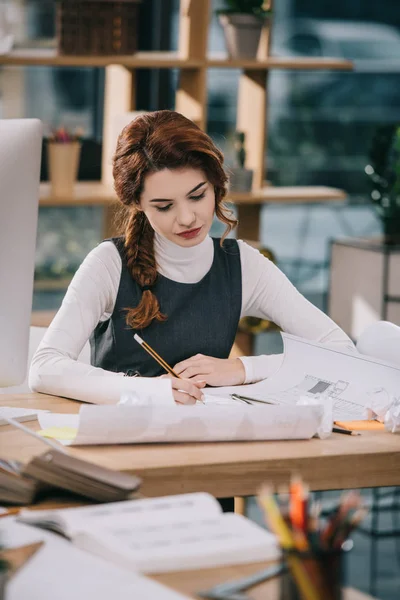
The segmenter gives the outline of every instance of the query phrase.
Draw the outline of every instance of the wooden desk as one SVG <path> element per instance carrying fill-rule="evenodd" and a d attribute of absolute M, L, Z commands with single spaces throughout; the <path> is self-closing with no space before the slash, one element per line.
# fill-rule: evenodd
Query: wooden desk
<path fill-rule="evenodd" d="M 207 589 L 223 582 L 250 575 L 266 567 L 266 564 L 260 563 L 254 563 L 250 565 L 238 565 L 213 569 L 179 572 L 152 576 L 152 578 L 192 598 L 200 598 L 195 592 Z M 273 578 L 275 579 L 250 589 L 248 593 L 249 599 L 254 600 L 279 600 L 279 578 Z M 344 600 L 373 600 L 371 596 L 362 593 L 356 590 L 347 588 L 344 595 Z"/>
<path fill-rule="evenodd" d="M 286 485 L 292 472 L 300 472 L 313 490 L 342 489 L 400 485 L 400 436 L 378 431 L 368 431 L 357 437 L 335 434 L 325 440 L 266 442 L 249 442 L 127 445 L 115 446 L 91 446 L 70 448 L 71 454 L 114 469 L 138 475 L 143 478 L 142 492 L 146 495 L 153 496 L 198 491 L 206 491 L 218 497 L 254 495 L 261 482 L 269 481 L 278 485 Z M 44 450 L 45 446 L 39 441 L 9 426 L 1 426 L 0 431 L 0 455 L 4 458 L 11 458 L 27 461 Z M 81 403 L 61 398 L 40 394 L 0 395 L 0 405 L 5 405 L 49 409 L 55 412 L 78 412 Z M 26 425 L 37 429 L 39 424 L 35 421 Z"/>

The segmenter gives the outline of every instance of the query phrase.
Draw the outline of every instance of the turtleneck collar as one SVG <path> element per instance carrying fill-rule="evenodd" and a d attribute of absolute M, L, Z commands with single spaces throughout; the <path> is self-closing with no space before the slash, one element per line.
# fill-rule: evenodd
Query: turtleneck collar
<path fill-rule="evenodd" d="M 185 283 L 195 283 L 201 280 L 209 270 L 212 264 L 214 253 L 214 247 L 212 238 L 208 235 L 200 244 L 187 248 L 174 243 L 159 234 L 155 231 L 154 242 L 154 246 L 155 256 L 159 272 L 164 276 L 175 281 Z"/>

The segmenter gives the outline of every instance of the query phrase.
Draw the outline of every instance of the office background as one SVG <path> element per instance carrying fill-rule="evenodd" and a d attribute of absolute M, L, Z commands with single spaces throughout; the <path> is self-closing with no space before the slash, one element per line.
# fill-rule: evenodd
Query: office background
<path fill-rule="evenodd" d="M 268 143 L 268 180 L 277 185 L 327 185 L 342 188 L 349 193 L 346 203 L 281 206 L 263 206 L 262 213 L 261 242 L 275 251 L 278 264 L 296 286 L 315 304 L 324 308 L 329 284 L 329 249 L 331 240 L 342 236 L 373 235 L 380 233 L 381 225 L 369 198 L 370 188 L 365 172 L 371 140 L 377 126 L 400 123 L 400 8 L 398 0 L 336 0 L 275 0 L 272 52 L 283 55 L 332 56 L 354 60 L 358 65 L 356 72 L 272 71 L 269 78 Z M 103 110 L 104 68 L 14 67 L 0 67 L 0 117 L 39 117 L 48 129 L 62 125 L 84 129 L 84 139 L 78 179 L 92 181 L 100 178 Z M 33 309 L 57 309 L 71 277 L 88 251 L 102 238 L 102 209 L 98 207 L 42 207 L 40 211 L 36 261 L 36 281 Z M 233 69 L 213 69 L 208 72 L 208 131 L 225 153 L 228 164 L 232 163 L 238 77 Z M 139 50 L 177 49 L 178 0 L 145 0 L 140 8 Z M 3 0 L 10 6 L 18 44 L 44 46 L 53 44 L 55 0 Z M 137 109 L 148 110 L 173 107 L 177 74 L 173 69 L 159 70 L 139 70 L 137 77 Z M 400 588 L 398 545 L 393 538 L 381 543 L 378 594 L 382 600 L 395 598 Z M 366 590 L 365 565 L 369 555 L 368 541 L 360 538 L 350 559 L 350 583 Z M 221 27 L 214 15 L 209 43 L 210 50 L 223 50 Z M 258 350 L 279 351 L 279 336 L 268 333 L 258 340 Z M 42 161 L 42 179 L 47 180 L 46 162 Z M 11 87 L 22 93 L 9 95 Z M 256 515 L 256 507 L 250 507 L 251 514 Z M 214 0 L 214 9 L 223 3 Z"/>
<path fill-rule="evenodd" d="M 278 0 L 274 10 L 273 52 L 279 53 L 356 59 L 362 66 L 362 72 L 340 72 L 272 71 L 269 78 L 268 145 L 268 180 L 279 185 L 329 185 L 345 189 L 350 194 L 347 204 L 279 206 L 263 206 L 261 242 L 275 250 L 279 265 L 306 296 L 321 307 L 328 284 L 329 239 L 345 235 L 372 235 L 380 231 L 380 223 L 369 200 L 369 185 L 364 170 L 373 133 L 377 125 L 400 121 L 400 10 L 397 1 L 339 0 L 317 3 L 311 0 Z M 60 125 L 83 128 L 85 135 L 79 174 L 81 180 L 100 179 L 100 168 L 104 69 L 63 67 L 1 67 L 0 117 L 39 117 L 50 127 Z M 101 207 L 49 208 L 40 209 L 34 309 L 55 308 L 59 305 L 67 282 L 85 255 L 101 238 Z M 232 160 L 238 76 L 232 69 L 213 69 L 208 72 L 208 131 L 226 153 L 228 162 Z M 178 0 L 147 0 L 140 7 L 139 49 L 177 48 Z M 14 20 L 18 25 L 18 43 L 47 45 L 54 37 L 55 0 L 6 0 L 12 7 Z M 137 109 L 173 108 L 177 73 L 172 70 L 140 70 L 138 74 Z M 23 94 L 18 104 L 7 104 L 6 86 L 10 86 L 23 70 Z M 214 15 L 209 43 L 210 50 L 223 50 L 223 41 L 220 27 Z M 48 179 L 44 161 L 41 178 Z M 223 3 L 214 0 L 215 9 Z"/>

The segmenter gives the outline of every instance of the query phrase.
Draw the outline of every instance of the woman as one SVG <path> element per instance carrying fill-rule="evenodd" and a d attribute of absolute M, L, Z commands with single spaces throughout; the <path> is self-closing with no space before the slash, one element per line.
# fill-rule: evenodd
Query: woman
<path fill-rule="evenodd" d="M 251 383 L 270 376 L 280 366 L 282 355 L 229 358 L 240 318 L 244 315 L 271 319 L 285 331 L 309 339 L 346 348 L 353 347 L 349 337 L 324 314 L 305 299 L 273 263 L 242 241 L 223 238 L 236 224 L 223 204 L 228 179 L 223 168 L 223 157 L 210 138 L 192 122 L 176 112 L 159 111 L 139 116 L 124 129 L 118 139 L 113 168 L 115 187 L 119 199 L 126 209 L 123 237 L 103 242 L 88 255 L 72 280 L 62 305 L 34 357 L 30 372 L 30 384 L 34 391 L 62 395 L 92 402 L 118 402 L 122 392 L 157 383 L 161 394 L 171 385 L 176 402 L 192 403 L 201 398 L 201 387 Z M 162 375 L 163 371 L 132 337 L 137 331 L 174 369 L 183 379 L 149 381 L 144 378 Z M 220 241 L 208 236 L 214 215 L 227 226 L 225 234 Z M 91 366 L 76 361 L 89 337 L 91 341 Z M 143 378 L 123 378 L 136 370 Z"/>

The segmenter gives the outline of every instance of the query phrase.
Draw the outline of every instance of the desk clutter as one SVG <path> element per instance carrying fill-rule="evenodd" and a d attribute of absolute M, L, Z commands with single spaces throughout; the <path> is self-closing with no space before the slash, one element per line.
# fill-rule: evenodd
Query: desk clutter
<path fill-rule="evenodd" d="M 320 507 L 311 497 L 306 487 L 297 476 L 290 482 L 289 493 L 275 494 L 273 488 L 265 484 L 260 490 L 258 498 L 269 531 L 239 514 L 222 513 L 221 505 L 210 494 L 202 493 L 183 494 L 53 510 L 21 509 L 17 516 L 0 518 L 0 532 L 8 550 L 0 552 L 0 560 L 9 559 L 12 577 L 9 583 L 10 593 L 6 599 L 16 600 L 25 596 L 20 593 L 35 585 L 35 598 L 42 597 L 44 581 L 50 585 L 57 575 L 54 591 L 63 585 L 64 594 L 54 596 L 61 600 L 72 597 L 83 600 L 88 585 L 97 592 L 98 580 L 104 581 L 103 569 L 114 584 L 114 596 L 121 600 L 132 598 L 179 600 L 182 595 L 145 577 L 164 573 L 189 571 L 262 562 L 271 563 L 252 575 L 219 584 L 209 589 L 197 590 L 197 596 L 214 600 L 251 599 L 244 593 L 251 588 L 276 578 L 281 591 L 280 600 L 342 600 L 344 552 L 351 547 L 349 536 L 367 512 L 357 492 L 346 493 L 324 521 L 320 517 Z M 95 598 L 109 599 L 110 585 L 104 583 L 105 587 Z M 75 575 L 67 582 L 68 572 Z"/>
<path fill-rule="evenodd" d="M 285 348 L 283 363 L 276 373 L 264 380 L 248 385 L 213 388 L 205 388 L 202 402 L 192 406 L 176 406 L 169 388 L 160 393 L 159 382 L 137 376 L 137 389 L 123 392 L 117 404 L 109 404 L 104 393 L 104 377 L 91 375 L 91 390 L 96 390 L 94 404 L 82 405 L 79 414 L 42 413 L 38 415 L 42 436 L 49 440 L 54 439 L 64 446 L 80 446 L 91 445 L 196 442 L 310 439 L 315 436 L 322 438 L 328 437 L 332 432 L 350 435 L 345 428 L 337 426 L 332 430 L 333 422 L 364 421 L 378 419 L 385 422 L 386 429 L 396 433 L 400 428 L 400 366 L 349 350 L 337 352 L 335 348 L 282 333 Z M 139 337 L 138 342 L 170 373 L 170 367 Z M 80 389 L 82 382 L 78 375 L 67 380 L 71 389 Z M 57 375 L 48 375 L 47 379 L 57 379 Z"/>
<path fill-rule="evenodd" d="M 279 593 L 277 597 L 281 600 L 341 600 L 344 596 L 344 555 L 352 546 L 350 535 L 367 514 L 367 510 L 357 492 L 352 491 L 344 494 L 339 503 L 333 507 L 325 520 L 320 519 L 320 504 L 312 501 L 307 487 L 298 476 L 291 480 L 288 494 L 274 494 L 271 486 L 265 485 L 260 489 L 258 499 L 266 523 L 279 542 L 281 551 L 281 560 L 274 565 L 263 569 L 249 576 L 222 583 L 199 593 L 201 597 L 210 600 L 251 600 L 245 593 L 250 589 L 269 580 L 279 577 Z"/>

